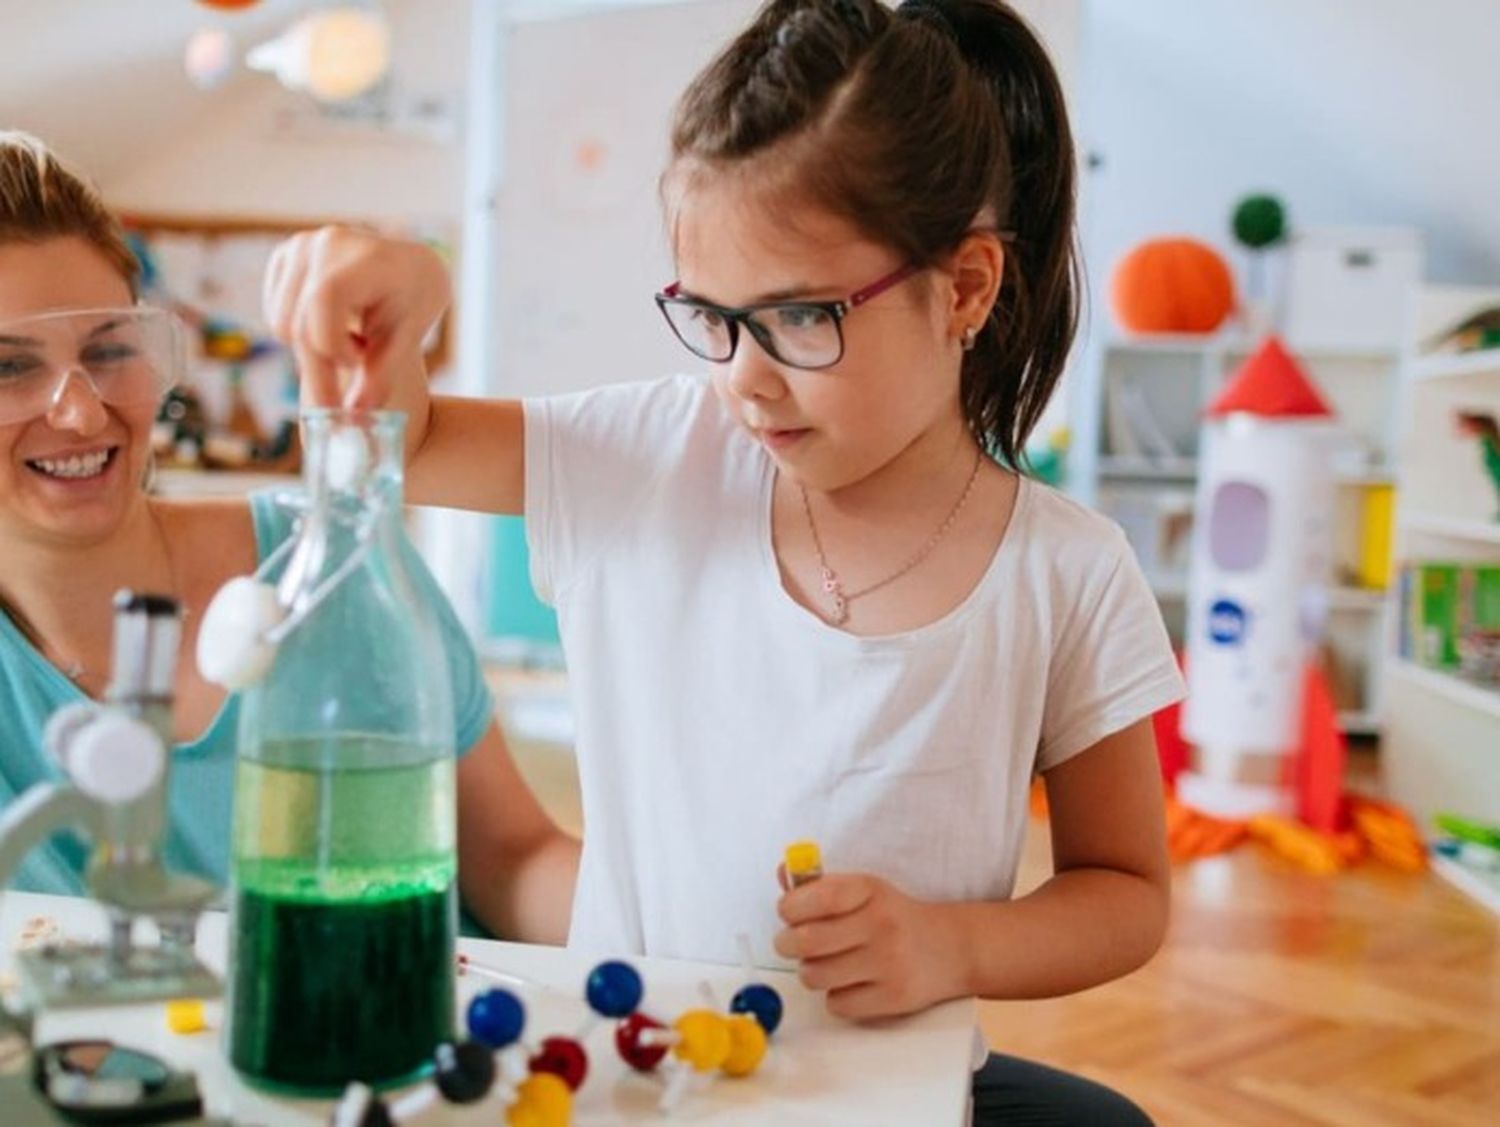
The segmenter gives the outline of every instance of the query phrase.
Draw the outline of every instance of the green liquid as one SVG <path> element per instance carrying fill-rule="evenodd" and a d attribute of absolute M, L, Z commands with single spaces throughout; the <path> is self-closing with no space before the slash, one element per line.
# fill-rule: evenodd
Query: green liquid
<path fill-rule="evenodd" d="M 241 759 L 237 777 L 230 997 L 229 1057 L 232 1065 L 252 1081 L 309 1092 L 335 1092 L 354 1079 L 376 1084 L 398 1080 L 425 1065 L 438 1041 L 452 1037 L 454 1026 L 454 940 L 456 913 L 451 758 L 423 758 L 417 749 L 392 759 L 389 748 L 362 739 L 357 754 L 316 754 L 316 747 L 264 748 L 258 760 Z"/>
<path fill-rule="evenodd" d="M 234 901 L 237 946 L 232 970 L 230 1060 L 234 1067 L 251 1078 L 305 1090 L 337 1090 L 350 1080 L 380 1083 L 397 1079 L 423 1066 L 439 1041 L 453 1037 L 454 999 L 451 924 L 454 902 L 451 884 L 447 892 L 421 894 L 374 903 L 312 904 L 278 900 L 252 892 L 239 892 Z"/>

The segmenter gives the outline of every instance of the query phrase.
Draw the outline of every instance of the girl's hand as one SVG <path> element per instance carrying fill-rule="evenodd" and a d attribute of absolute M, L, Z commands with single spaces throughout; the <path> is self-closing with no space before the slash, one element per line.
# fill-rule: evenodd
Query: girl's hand
<path fill-rule="evenodd" d="M 960 944 L 956 943 L 942 906 L 915 900 L 872 874 L 826 874 L 781 896 L 777 912 L 788 926 L 775 937 L 775 949 L 782 957 L 800 960 L 799 978 L 810 989 L 827 991 L 827 1010 L 838 1016 L 857 1020 L 910 1014 L 963 993 Z"/>
<path fill-rule="evenodd" d="M 327 227 L 293 236 L 278 246 L 268 263 L 263 295 L 266 317 L 277 337 L 292 346 L 302 381 L 304 399 L 316 404 L 361 407 L 393 406 L 425 417 L 427 395 L 421 342 L 451 301 L 451 288 L 444 263 L 430 248 L 349 228 Z"/>

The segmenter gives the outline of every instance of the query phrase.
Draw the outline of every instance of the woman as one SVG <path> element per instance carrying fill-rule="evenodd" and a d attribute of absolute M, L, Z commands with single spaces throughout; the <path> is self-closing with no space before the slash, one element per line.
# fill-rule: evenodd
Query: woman
<path fill-rule="evenodd" d="M 223 882 L 227 876 L 237 702 L 200 676 L 192 657 L 206 604 L 226 579 L 252 572 L 289 531 L 285 517 L 268 498 L 167 500 L 146 495 L 152 426 L 163 387 L 106 375 L 124 323 L 148 347 L 165 347 L 170 332 L 164 315 L 135 306 L 136 262 L 99 195 L 33 137 L 0 131 L 0 806 L 59 771 L 42 749 L 42 725 L 58 707 L 103 693 L 109 676 L 113 593 L 122 588 L 174 594 L 184 609 L 183 640 L 176 672 L 175 740 L 166 861 Z M 565 940 L 580 844 L 557 829 L 529 792 L 510 759 L 472 650 L 429 574 L 415 561 L 419 587 L 439 614 L 454 688 L 458 780 L 460 889 L 469 910 L 495 933 L 535 942 Z M 81 893 L 86 847 L 66 832 L 30 854 L 16 887 L 59 893 Z"/>

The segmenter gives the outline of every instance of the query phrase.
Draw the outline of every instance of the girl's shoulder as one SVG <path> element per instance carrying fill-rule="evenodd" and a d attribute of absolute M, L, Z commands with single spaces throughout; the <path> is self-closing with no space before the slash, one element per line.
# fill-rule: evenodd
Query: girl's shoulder
<path fill-rule="evenodd" d="M 527 400 L 527 432 L 537 429 L 547 443 L 572 443 L 607 460 L 612 455 L 626 467 L 645 467 L 650 473 L 687 463 L 720 462 L 742 432 L 716 392 L 711 378 L 705 375 L 682 374 L 646 381 L 607 384 L 581 391 Z"/>
<path fill-rule="evenodd" d="M 1025 503 L 1018 508 L 1017 532 L 1020 549 L 1035 561 L 1045 562 L 1050 571 L 1076 575 L 1093 575 L 1102 571 L 1111 572 L 1132 554 L 1123 530 L 1116 522 L 1052 487 L 1033 479 L 1026 479 L 1024 486 Z"/>
<path fill-rule="evenodd" d="M 604 384 L 580 391 L 545 397 L 530 402 L 546 404 L 551 413 L 566 416 L 584 416 L 597 425 L 613 421 L 668 431 L 706 421 L 716 421 L 727 418 L 709 377 L 684 373 L 648 380 Z"/>

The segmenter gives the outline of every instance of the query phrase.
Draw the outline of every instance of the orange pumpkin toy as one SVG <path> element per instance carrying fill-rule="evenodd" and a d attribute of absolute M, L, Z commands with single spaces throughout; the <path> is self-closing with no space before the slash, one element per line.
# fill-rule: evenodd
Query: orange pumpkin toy
<path fill-rule="evenodd" d="M 1232 312 L 1235 302 L 1233 277 L 1223 257 L 1205 243 L 1185 238 L 1167 238 L 1148 241 L 1135 248 L 1117 265 L 1112 282 L 1112 303 L 1117 320 L 1125 330 L 1136 333 L 1207 333 L 1216 330 Z"/>

